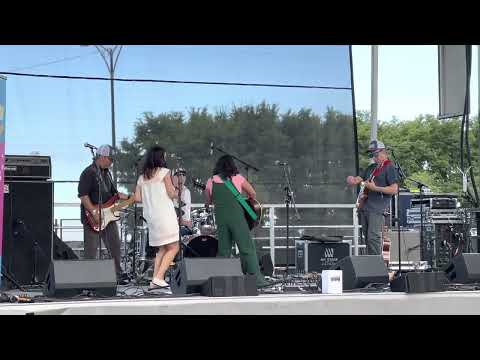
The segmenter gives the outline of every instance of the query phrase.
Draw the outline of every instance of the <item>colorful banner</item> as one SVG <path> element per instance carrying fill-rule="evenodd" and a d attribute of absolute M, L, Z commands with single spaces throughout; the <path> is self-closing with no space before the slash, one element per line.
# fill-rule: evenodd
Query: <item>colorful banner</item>
<path fill-rule="evenodd" d="M 3 244 L 3 225 L 4 219 L 3 215 L 4 211 L 4 173 L 5 151 L 5 134 L 6 112 L 6 78 L 0 75 L 0 264 L 2 264 Z M 0 270 L 0 288 L 2 284 L 2 276 Z"/>

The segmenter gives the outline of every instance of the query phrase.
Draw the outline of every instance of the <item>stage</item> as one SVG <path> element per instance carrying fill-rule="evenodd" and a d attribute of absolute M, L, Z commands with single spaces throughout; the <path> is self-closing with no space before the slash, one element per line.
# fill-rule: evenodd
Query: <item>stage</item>
<path fill-rule="evenodd" d="M 142 297 L 127 296 L 105 299 L 98 299 L 86 298 L 65 301 L 41 302 L 23 304 L 17 303 L 0 303 L 0 315 L 476 315 L 480 314 L 480 291 L 448 291 L 435 293 L 413 294 L 385 292 L 363 293 L 359 292 L 345 293 L 338 295 L 290 293 L 276 294 L 262 294 L 250 297 L 230 297 L 216 298 L 200 296 L 181 297 L 170 295 L 162 295 Z"/>

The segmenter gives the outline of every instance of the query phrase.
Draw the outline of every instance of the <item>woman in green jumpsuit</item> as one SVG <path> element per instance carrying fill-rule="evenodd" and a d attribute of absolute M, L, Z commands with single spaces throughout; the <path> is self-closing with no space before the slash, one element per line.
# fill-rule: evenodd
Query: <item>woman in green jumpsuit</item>
<path fill-rule="evenodd" d="M 254 243 L 245 217 L 243 208 L 233 194 L 223 182 L 222 178 L 230 180 L 240 193 L 245 192 L 249 198 L 255 199 L 256 193 L 251 185 L 238 171 L 231 156 L 225 155 L 218 159 L 214 171 L 214 176 L 207 181 L 206 187 L 207 203 L 213 203 L 215 207 L 215 216 L 217 228 L 218 250 L 217 257 L 231 257 L 234 242 L 239 249 L 242 269 L 245 274 L 252 274 L 256 276 L 256 282 L 258 287 L 269 285 L 261 273 Z"/>

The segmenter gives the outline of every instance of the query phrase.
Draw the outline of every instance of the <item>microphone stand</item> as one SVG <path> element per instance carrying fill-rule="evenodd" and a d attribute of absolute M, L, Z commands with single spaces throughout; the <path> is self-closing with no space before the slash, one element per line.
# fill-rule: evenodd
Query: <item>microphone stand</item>
<path fill-rule="evenodd" d="M 227 152 L 222 149 L 218 147 L 212 146 L 212 149 L 214 149 L 225 154 L 230 156 L 234 159 L 241 163 L 245 166 L 246 174 L 247 181 L 249 181 L 249 169 L 252 169 L 258 172 L 259 170 L 259 169 L 252 165 Z"/>
<path fill-rule="evenodd" d="M 286 269 L 284 277 L 288 277 L 289 273 L 289 264 L 290 266 L 289 259 L 289 223 L 290 217 L 289 213 L 290 205 L 293 202 L 296 211 L 295 202 L 291 184 L 290 173 L 290 169 L 289 165 L 285 164 L 284 163 L 283 167 L 285 179 L 285 195 L 286 217 Z M 299 217 L 298 214 L 297 212 L 297 217 Z"/>
<path fill-rule="evenodd" d="M 181 157 L 175 157 L 177 161 L 177 186 L 178 184 L 177 191 L 177 200 L 178 210 L 177 217 L 179 233 L 179 245 L 180 243 L 179 255 L 178 257 L 181 262 L 183 259 L 183 249 L 181 249 L 182 244 L 181 225 L 181 221 L 183 216 L 182 211 L 182 205 L 183 201 L 181 196 L 183 188 L 182 189 L 183 185 L 180 178 L 181 174 L 179 170 L 182 168 L 181 165 Z"/>
<path fill-rule="evenodd" d="M 234 159 L 241 163 L 245 166 L 246 174 L 246 178 L 250 183 L 249 176 L 249 169 L 252 169 L 258 172 L 259 170 L 258 168 L 248 163 L 229 153 L 218 147 L 216 147 L 212 145 L 211 147 L 212 151 L 214 149 L 225 154 L 230 156 Z"/>
<path fill-rule="evenodd" d="M 396 158 L 393 149 L 391 149 L 392 155 L 394 162 L 395 167 L 397 170 L 399 177 L 399 182 L 397 192 L 397 202 L 396 207 L 397 211 L 397 216 L 393 218 L 394 225 L 396 222 L 397 228 L 398 250 L 398 261 L 399 265 L 398 270 L 398 276 L 401 277 L 401 242 L 400 219 L 400 211 L 399 207 L 400 199 L 400 184 L 404 182 L 407 178 L 400 164 Z"/>
<path fill-rule="evenodd" d="M 427 186 L 424 184 L 414 179 L 407 177 L 404 172 L 396 158 L 393 149 L 391 149 L 393 158 L 400 178 L 400 182 L 407 180 L 414 182 L 417 186 L 420 192 L 420 245 L 421 243 L 423 246 L 424 236 L 423 232 L 424 228 L 424 214 L 423 210 L 424 190 Z M 399 272 L 401 268 L 400 257 L 401 257 L 400 250 L 400 236 L 399 237 Z M 396 222 L 397 220 L 398 230 L 399 234 L 400 234 L 399 225 L 399 216 L 397 216 Z M 399 201 L 399 189 L 396 196 Z M 397 206 L 398 209 L 398 203 Z M 400 190 L 400 185 L 399 188 Z"/>
<path fill-rule="evenodd" d="M 424 247 L 424 210 L 423 212 L 424 206 L 424 190 L 427 186 L 424 184 L 416 180 L 409 178 L 408 179 L 416 184 L 419 190 L 420 194 L 420 239 L 421 249 L 423 245 Z M 433 258 L 432 260 L 432 266 L 433 264 Z"/>
<path fill-rule="evenodd" d="M 96 169 L 96 173 L 98 188 L 99 199 L 98 206 L 99 224 L 98 222 L 99 227 L 98 236 L 98 247 L 99 261 L 101 258 L 101 234 L 102 214 L 101 210 L 102 202 L 102 196 L 101 187 L 102 177 L 101 170 L 97 163 L 96 162 L 96 157 L 94 153 L 93 148 L 89 148 L 91 152 L 92 155 L 92 159 Z"/>
<path fill-rule="evenodd" d="M 395 220 L 397 221 L 398 240 L 399 262 L 399 269 L 396 277 L 390 283 L 391 291 L 396 292 L 404 292 L 408 290 L 407 285 L 406 277 L 402 277 L 401 270 L 401 254 L 400 235 L 400 231 L 399 214 Z M 403 170 L 395 157 L 393 150 L 391 149 L 393 158 L 400 177 L 401 181 L 409 180 L 417 184 L 420 191 L 420 220 L 421 224 L 420 233 L 420 241 L 421 247 L 423 244 L 423 189 L 426 185 L 416 180 L 410 178 L 406 176 Z M 397 193 L 398 194 L 397 209 L 399 206 L 399 189 Z"/>
<path fill-rule="evenodd" d="M 137 232 L 138 214 L 138 210 L 137 203 L 135 200 L 134 205 L 134 216 L 133 237 L 132 236 L 133 243 L 133 247 L 132 264 L 131 275 L 133 279 L 137 279 L 136 268 L 136 253 L 137 247 L 136 249 L 137 241 Z M 135 177 L 138 181 L 138 167 L 140 162 L 142 158 L 138 157 L 134 164 L 135 168 Z"/>
<path fill-rule="evenodd" d="M 181 221 L 183 216 L 182 211 L 182 207 L 187 205 L 183 203 L 181 196 L 184 184 L 180 180 L 181 173 L 177 171 L 177 181 L 178 187 L 177 192 L 177 196 L 178 212 L 176 210 L 179 232 L 179 241 L 180 247 L 178 255 L 178 261 L 182 261 L 184 257 L 184 252 L 187 248 L 195 257 L 200 257 L 200 254 L 194 250 L 187 244 L 182 241 L 182 236 L 181 232 L 182 228 L 181 225 Z M 182 157 L 178 156 L 171 154 L 177 161 L 177 169 L 183 168 L 181 163 Z"/>

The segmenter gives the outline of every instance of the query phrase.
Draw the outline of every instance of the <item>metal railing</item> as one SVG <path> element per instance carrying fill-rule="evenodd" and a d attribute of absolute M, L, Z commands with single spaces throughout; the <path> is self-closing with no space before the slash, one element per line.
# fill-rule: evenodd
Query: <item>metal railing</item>
<path fill-rule="evenodd" d="M 359 242 L 360 229 L 361 227 L 358 221 L 358 212 L 355 204 L 295 204 L 298 209 L 351 209 L 352 213 L 352 223 L 339 225 L 289 225 L 289 228 L 294 229 L 322 228 L 329 229 L 352 229 L 352 240 L 344 240 L 350 243 L 351 255 L 359 255 L 359 249 L 365 247 L 365 245 L 360 245 Z M 269 246 L 263 248 L 268 248 L 270 253 L 273 264 L 275 267 L 275 250 L 287 248 L 284 246 L 279 246 L 275 244 L 277 240 L 287 238 L 283 236 L 276 236 L 276 229 L 284 229 L 287 225 L 276 225 L 276 220 L 275 211 L 278 209 L 285 209 L 285 204 L 262 204 L 263 211 L 268 210 L 268 225 L 261 226 L 264 229 L 269 229 L 269 237 L 254 237 L 254 239 L 261 240 L 269 239 Z M 63 229 L 74 230 L 83 230 L 82 226 L 69 225 L 65 227 L 64 222 L 79 220 L 81 219 L 62 218 L 55 219 L 54 230 L 63 242 Z M 54 203 L 54 208 L 71 207 L 79 207 L 81 203 Z M 192 209 L 204 207 L 203 203 L 192 203 Z M 289 236 L 289 240 L 299 238 L 294 236 Z M 79 241 L 84 240 L 82 235 Z"/>
<path fill-rule="evenodd" d="M 300 209 L 304 208 L 317 209 L 352 209 L 352 224 L 342 225 L 289 225 L 289 228 L 303 228 L 301 229 L 310 228 L 326 228 L 330 229 L 334 228 L 341 229 L 352 229 L 353 235 L 350 246 L 352 255 L 359 255 L 359 248 L 366 246 L 359 243 L 360 226 L 358 222 L 358 216 L 356 204 L 296 204 L 296 207 Z M 269 229 L 269 239 L 270 243 L 269 246 L 270 254 L 274 267 L 275 265 L 275 249 L 286 248 L 286 246 L 279 247 L 275 245 L 275 239 L 286 238 L 286 237 L 275 237 L 275 229 L 286 228 L 286 225 L 275 225 L 275 209 L 285 209 L 285 204 L 264 204 L 263 209 L 269 209 L 269 226 L 262 226 Z M 295 239 L 295 237 L 289 237 L 289 239 Z"/>

